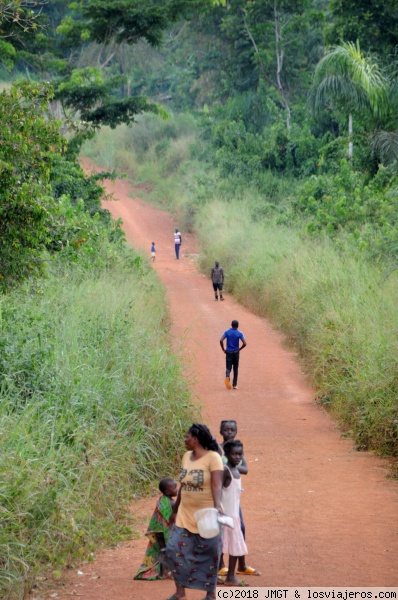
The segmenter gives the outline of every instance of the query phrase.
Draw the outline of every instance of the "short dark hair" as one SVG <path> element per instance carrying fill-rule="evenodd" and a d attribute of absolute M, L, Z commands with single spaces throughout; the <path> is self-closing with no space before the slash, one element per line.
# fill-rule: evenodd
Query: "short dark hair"
<path fill-rule="evenodd" d="M 220 434 L 222 428 L 225 423 L 234 423 L 237 430 L 237 424 L 236 420 L 230 419 L 225 419 L 227 420 L 222 420 L 220 424 Z"/>
<path fill-rule="evenodd" d="M 232 328 L 233 328 L 237 329 L 239 326 L 239 322 L 236 320 L 232 320 L 231 324 Z"/>
<path fill-rule="evenodd" d="M 167 477 L 162 479 L 161 480 L 159 483 L 159 489 L 165 496 L 165 494 L 169 487 L 173 486 L 175 484 L 175 480 L 173 478 Z"/>
<path fill-rule="evenodd" d="M 224 453 L 226 455 L 230 453 L 233 449 L 238 447 L 243 449 L 243 445 L 241 441 L 237 440 L 230 440 L 225 443 L 223 447 Z"/>

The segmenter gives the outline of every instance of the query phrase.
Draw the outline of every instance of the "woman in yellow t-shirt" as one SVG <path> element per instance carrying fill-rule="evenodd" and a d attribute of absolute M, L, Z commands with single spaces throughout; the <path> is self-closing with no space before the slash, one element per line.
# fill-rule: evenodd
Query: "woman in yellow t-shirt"
<path fill-rule="evenodd" d="M 217 583 L 217 574 L 222 545 L 222 537 L 221 532 L 213 538 L 205 539 L 200 536 L 194 514 L 198 510 L 205 508 L 215 508 L 221 513 L 221 501 L 223 470 L 223 464 L 218 449 L 218 444 L 205 425 L 193 424 L 189 429 L 185 437 L 185 445 L 188 451 L 183 455 L 181 473 L 179 480 L 181 485 L 173 510 L 175 517 L 175 524 L 171 533 L 166 548 L 167 566 L 171 571 L 176 585 L 176 592 L 167 600 L 178 600 L 185 599 L 185 588 L 199 589 L 206 591 L 205 600 L 215 600 L 215 590 Z"/>

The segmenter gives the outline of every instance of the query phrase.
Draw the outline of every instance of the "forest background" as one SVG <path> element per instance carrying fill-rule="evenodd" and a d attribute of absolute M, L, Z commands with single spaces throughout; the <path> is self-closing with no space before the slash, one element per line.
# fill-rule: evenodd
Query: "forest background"
<path fill-rule="evenodd" d="M 0 283 L 1 365 L 0 588 L 2 597 L 23 598 L 44 568 L 56 577 L 76 560 L 91 560 L 98 543 L 112 544 L 130 533 L 127 500 L 151 490 L 166 460 L 175 465 L 179 437 L 195 412 L 179 358 L 169 352 L 167 308 L 162 290 L 146 259 L 127 247 L 121 227 L 101 206 L 101 178 L 123 172 L 135 182 L 149 184 L 148 199 L 175 213 L 183 230 L 197 232 L 201 241 L 200 267 L 207 273 L 216 256 L 227 273 L 227 289 L 241 302 L 270 319 L 298 350 L 320 403 L 332 411 L 344 434 L 353 437 L 356 447 L 396 458 L 398 453 L 397 361 L 398 145 L 398 8 L 395 1 L 299 0 L 134 0 L 88 0 L 71 4 L 61 1 L 0 0 L 0 114 Z M 107 171 L 87 178 L 78 163 L 80 152 L 92 157 Z M 145 356 L 136 351 L 145 344 Z"/>

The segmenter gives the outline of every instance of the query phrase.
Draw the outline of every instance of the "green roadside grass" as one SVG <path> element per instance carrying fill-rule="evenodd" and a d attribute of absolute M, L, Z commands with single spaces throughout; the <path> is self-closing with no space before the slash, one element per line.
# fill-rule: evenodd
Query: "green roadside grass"
<path fill-rule="evenodd" d="M 199 267 L 207 274 L 215 259 L 219 259 L 226 273 L 226 290 L 256 313 L 267 317 L 273 325 L 286 334 L 287 342 L 298 351 L 308 378 L 315 388 L 317 401 L 330 411 L 337 420 L 343 435 L 352 436 L 356 448 L 374 451 L 382 456 L 398 456 L 397 339 L 398 308 L 397 304 L 398 278 L 395 272 L 386 277 L 384 267 L 365 259 L 348 239 L 338 238 L 333 242 L 326 236 L 310 237 L 303 229 L 282 225 L 284 210 L 297 195 L 300 182 L 280 178 L 265 172 L 260 187 L 232 177 L 220 179 L 212 165 L 211 154 L 197 134 L 195 143 L 178 129 L 178 117 L 174 123 L 181 146 L 186 139 L 184 158 L 174 170 L 167 170 L 170 146 L 164 124 L 145 118 L 130 130 L 129 145 L 124 146 L 126 130 L 117 131 L 113 141 L 119 155 L 124 155 L 124 168 L 133 182 L 148 183 L 154 187 L 147 199 L 174 212 L 183 229 L 195 229 L 199 235 L 202 251 Z M 86 149 L 94 159 L 101 161 L 100 148 L 105 146 L 103 133 Z M 158 143 L 162 145 L 162 153 L 154 160 Z M 118 167 L 118 163 L 100 163 L 103 167 Z"/>
<path fill-rule="evenodd" d="M 159 478 L 175 473 L 178 465 L 181 435 L 197 413 L 190 401 L 189 386 L 178 355 L 170 351 L 169 319 L 163 290 L 153 270 L 121 243 L 103 245 L 95 255 L 74 264 L 57 261 L 50 265 L 47 279 L 28 283 L 0 298 L 1 317 L 0 488 L 0 597 L 23 599 L 38 573 L 49 568 L 57 576 L 63 568 L 84 560 L 91 560 L 98 544 L 112 545 L 132 534 L 132 522 L 127 503 L 136 497 L 153 491 Z"/>
<path fill-rule="evenodd" d="M 289 344 L 298 350 L 307 376 L 316 389 L 317 400 L 332 412 L 344 433 L 353 437 L 357 448 L 371 450 L 386 456 L 398 456 L 397 358 L 398 278 L 394 276 L 384 279 L 382 270 L 359 257 L 350 245 L 342 242 L 338 248 L 327 238 L 314 240 L 301 235 L 298 231 L 268 222 L 254 222 L 250 217 L 250 209 L 237 202 L 228 204 L 228 220 L 223 219 L 226 207 L 221 201 L 205 207 L 197 224 L 203 252 L 200 261 L 202 271 L 208 272 L 216 256 L 224 267 L 226 276 L 226 289 L 239 301 L 258 314 L 267 316 L 275 326 L 286 334 Z"/>

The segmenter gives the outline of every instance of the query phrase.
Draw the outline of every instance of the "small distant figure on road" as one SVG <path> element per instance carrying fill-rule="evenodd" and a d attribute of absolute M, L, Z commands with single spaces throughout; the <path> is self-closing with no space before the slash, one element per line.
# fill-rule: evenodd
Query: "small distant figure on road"
<path fill-rule="evenodd" d="M 176 259 L 179 260 L 179 255 L 180 249 L 182 242 L 182 237 L 180 232 L 178 228 L 175 229 L 174 237 L 175 251 Z"/>
<path fill-rule="evenodd" d="M 237 384 L 238 378 L 239 358 L 240 352 L 247 344 L 243 333 L 238 329 L 239 325 L 238 320 L 233 320 L 231 323 L 231 328 L 224 332 L 220 340 L 220 345 L 226 356 L 226 371 L 225 384 L 227 389 L 231 389 L 230 374 L 233 369 L 233 377 L 232 388 L 236 390 L 238 389 Z M 224 339 L 226 339 L 226 348 L 224 348 Z M 242 341 L 242 345 L 238 344 L 240 339 Z"/>
<path fill-rule="evenodd" d="M 146 534 L 148 538 L 148 544 L 143 561 L 134 579 L 139 580 L 154 580 L 167 578 L 167 571 L 160 560 L 161 552 L 166 546 L 171 530 L 172 524 L 170 520 L 175 502 L 174 498 L 177 496 L 177 485 L 175 480 L 171 478 L 164 478 L 159 483 L 159 489 L 163 494 L 157 499 L 155 510 L 150 520 Z"/>
<path fill-rule="evenodd" d="M 156 253 L 155 242 L 152 242 L 151 249 L 151 258 L 152 262 L 154 262 L 156 258 Z"/>
<path fill-rule="evenodd" d="M 222 292 L 224 281 L 224 273 L 223 269 L 219 266 L 219 261 L 215 261 L 214 267 L 212 267 L 210 276 L 212 281 L 214 293 L 215 293 L 215 300 L 218 301 L 218 292 L 219 290 L 220 301 L 223 301 L 224 299 Z"/>

